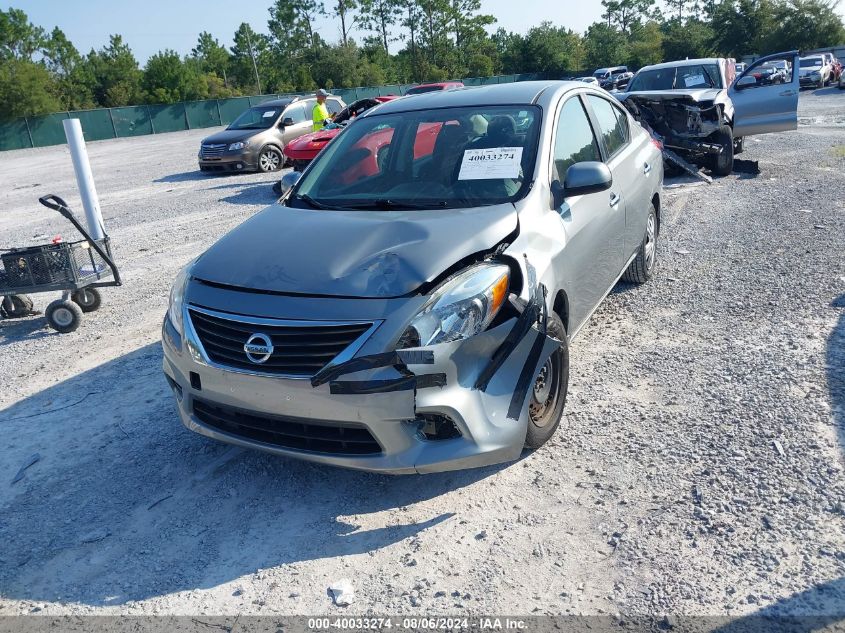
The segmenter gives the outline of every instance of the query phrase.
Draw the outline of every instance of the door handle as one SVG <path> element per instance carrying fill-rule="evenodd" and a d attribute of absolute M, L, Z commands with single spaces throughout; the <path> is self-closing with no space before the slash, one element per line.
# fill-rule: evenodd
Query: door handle
<path fill-rule="evenodd" d="M 611 192 L 609 203 L 609 207 L 613 207 L 617 206 L 620 201 L 620 197 L 617 193 Z"/>
<path fill-rule="evenodd" d="M 643 172 L 646 176 L 647 175 L 652 171 L 652 167 L 648 162 L 644 163 Z"/>
<path fill-rule="evenodd" d="M 786 97 L 794 96 L 796 91 L 792 90 L 787 90 L 779 93 L 779 96 Z"/>

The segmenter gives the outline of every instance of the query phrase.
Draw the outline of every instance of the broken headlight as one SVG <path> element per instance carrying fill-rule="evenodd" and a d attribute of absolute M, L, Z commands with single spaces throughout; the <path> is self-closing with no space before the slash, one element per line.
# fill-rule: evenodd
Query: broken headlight
<path fill-rule="evenodd" d="M 425 346 L 465 339 L 482 332 L 492 321 L 504 303 L 507 296 L 510 272 L 508 266 L 501 264 L 484 263 L 472 267 L 454 277 L 439 287 L 405 331 L 397 344 L 397 349 Z"/>
<path fill-rule="evenodd" d="M 190 276 L 190 271 L 193 265 L 196 260 L 192 260 L 183 268 L 179 272 L 174 280 L 170 293 L 169 304 L 167 315 L 177 332 L 181 335 L 183 334 L 183 306 L 185 293 Z"/>

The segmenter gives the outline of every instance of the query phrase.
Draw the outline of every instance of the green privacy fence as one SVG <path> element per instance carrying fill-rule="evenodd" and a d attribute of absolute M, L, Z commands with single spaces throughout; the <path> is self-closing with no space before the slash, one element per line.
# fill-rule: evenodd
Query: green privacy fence
<path fill-rule="evenodd" d="M 63 112 L 46 115 L 23 118 L 0 124 L 0 151 L 55 145 L 66 143 L 62 121 L 69 118 L 79 118 L 86 141 L 92 141 L 180 131 L 226 125 L 230 123 L 247 108 L 271 99 L 292 96 L 288 94 L 270 94 L 211 100 L 185 102 L 169 105 L 145 105 Z M 392 95 L 404 95 L 408 88 L 416 84 L 395 84 L 375 87 L 362 87 L 347 89 L 337 89 L 330 91 L 348 103 L 362 98 Z M 535 73 L 463 79 L 464 85 L 473 86 L 542 79 L 543 75 Z"/>

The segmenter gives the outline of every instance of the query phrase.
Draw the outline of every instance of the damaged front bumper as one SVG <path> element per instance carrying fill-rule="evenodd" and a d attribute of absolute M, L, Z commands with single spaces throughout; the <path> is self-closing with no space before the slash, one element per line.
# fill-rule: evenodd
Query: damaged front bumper
<path fill-rule="evenodd" d="M 476 467 L 517 459 L 523 449 L 528 421 L 529 392 L 543 364 L 560 343 L 545 335 L 539 292 L 524 307 L 522 314 L 469 339 L 397 352 L 390 351 L 409 318 L 419 309 L 422 298 L 354 301 L 257 295 L 193 284 L 184 313 L 184 337 L 180 337 L 166 319 L 163 333 L 164 371 L 173 390 L 181 420 L 188 429 L 220 441 L 310 461 L 356 469 L 396 474 L 435 472 Z M 377 316 L 374 327 L 354 356 L 309 378 L 287 378 L 228 368 L 211 361 L 191 320 L 190 305 L 248 320 L 229 311 L 234 304 L 248 314 L 284 314 L 290 318 L 331 313 L 339 320 Z M 363 305 L 368 315 L 353 314 Z"/>
<path fill-rule="evenodd" d="M 651 93 L 629 93 L 620 98 L 627 109 L 665 148 L 678 152 L 693 160 L 706 160 L 719 155 L 725 149 L 713 138 L 724 124 L 724 104 L 718 104 L 711 98 L 700 100 L 689 94 Z"/>

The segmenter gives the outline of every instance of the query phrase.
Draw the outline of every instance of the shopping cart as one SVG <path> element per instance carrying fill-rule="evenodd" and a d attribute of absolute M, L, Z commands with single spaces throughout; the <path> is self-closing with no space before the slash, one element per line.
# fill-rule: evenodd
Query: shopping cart
<path fill-rule="evenodd" d="M 44 315 L 52 328 L 63 333 L 71 332 L 77 329 L 84 313 L 96 311 L 103 301 L 98 288 L 122 285 L 119 272 L 113 260 L 108 236 L 95 241 L 61 198 L 51 194 L 40 198 L 39 202 L 46 207 L 55 210 L 68 219 L 85 239 L 73 242 L 60 242 L 22 248 L 0 250 L 0 310 L 8 319 L 32 314 L 32 303 L 27 294 L 62 291 L 62 298 L 49 303 Z"/>

